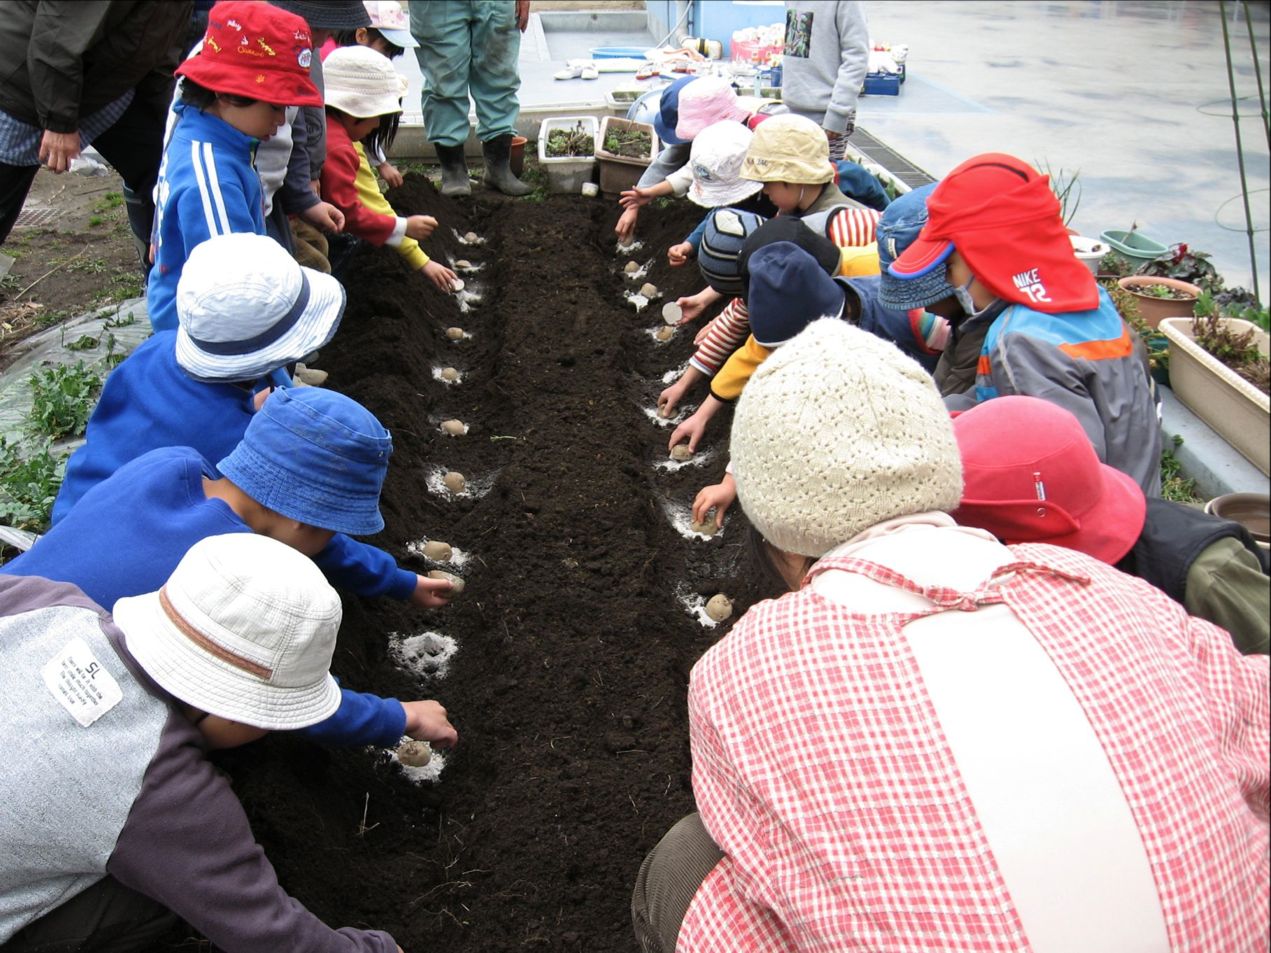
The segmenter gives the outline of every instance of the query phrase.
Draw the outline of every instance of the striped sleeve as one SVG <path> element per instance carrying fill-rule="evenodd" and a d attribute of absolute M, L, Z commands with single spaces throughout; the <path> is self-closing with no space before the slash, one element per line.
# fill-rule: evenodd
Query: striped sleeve
<path fill-rule="evenodd" d="M 733 298 L 707 327 L 706 333 L 690 361 L 691 365 L 708 376 L 713 376 L 736 349 L 741 346 L 750 333 L 748 311 L 741 298 Z"/>
<path fill-rule="evenodd" d="M 864 246 L 876 242 L 876 230 L 880 215 L 878 211 L 868 208 L 844 207 L 831 217 L 827 229 L 827 235 L 835 245 L 841 248 Z"/>

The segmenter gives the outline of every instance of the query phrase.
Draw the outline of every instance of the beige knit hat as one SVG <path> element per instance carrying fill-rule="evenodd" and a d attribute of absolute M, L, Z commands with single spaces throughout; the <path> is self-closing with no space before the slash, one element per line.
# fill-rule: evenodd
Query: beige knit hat
<path fill-rule="evenodd" d="M 836 170 L 829 160 L 828 140 L 824 131 L 811 120 L 794 114 L 780 114 L 767 119 L 755 128 L 754 135 L 741 168 L 741 178 L 764 182 L 784 182 L 804 185 L 823 184 L 833 180 Z"/>
<path fill-rule="evenodd" d="M 407 81 L 397 73 L 388 58 L 372 48 L 355 45 L 334 49 L 323 63 L 326 105 L 337 109 L 355 118 L 363 119 L 401 112 L 401 100 L 408 88 Z"/>
<path fill-rule="evenodd" d="M 752 376 L 738 402 L 731 431 L 732 466 L 742 510 L 769 542 L 785 552 L 817 557 L 883 520 L 912 513 L 952 510 L 958 506 L 962 488 L 961 462 L 951 420 L 929 374 L 890 343 L 836 318 L 818 320 L 768 357 Z"/>

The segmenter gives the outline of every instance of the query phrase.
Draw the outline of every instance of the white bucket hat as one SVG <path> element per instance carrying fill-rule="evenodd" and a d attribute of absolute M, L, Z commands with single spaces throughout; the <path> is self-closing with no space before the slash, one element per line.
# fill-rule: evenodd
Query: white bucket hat
<path fill-rule="evenodd" d="M 127 648 L 150 677 L 172 696 L 205 712 L 246 725 L 272 730 L 299 729 L 327 719 L 339 706 L 342 694 L 329 669 L 342 616 L 340 598 L 311 559 L 282 543 L 250 532 L 208 537 L 191 547 L 160 591 L 119 599 L 112 608 L 115 622 L 124 635 Z"/>
<path fill-rule="evenodd" d="M 175 348 L 176 359 L 184 371 L 195 379 L 209 382 L 242 381 L 257 379 L 324 346 L 335 334 L 345 306 L 345 290 L 334 277 L 299 265 L 277 241 L 259 234 L 236 233 L 213 237 L 195 247 L 183 269 L 177 286 L 176 307 L 179 323 Z"/>
<path fill-rule="evenodd" d="M 371 21 L 371 27 L 376 30 L 389 42 L 404 49 L 415 48 L 419 45 L 410 32 L 410 22 L 409 13 L 395 0 L 364 0 L 364 6 Z"/>
<path fill-rule="evenodd" d="M 323 63 L 325 104 L 359 120 L 401 112 L 401 99 L 407 91 L 407 81 L 396 72 L 388 58 L 372 48 L 353 45 L 333 50 Z"/>
<path fill-rule="evenodd" d="M 706 127 L 693 140 L 690 155 L 690 167 L 694 178 L 687 193 L 690 200 L 701 206 L 712 208 L 731 206 L 753 195 L 762 189 L 764 183 L 740 178 L 740 169 L 754 134 L 746 126 L 734 120 L 723 120 Z"/>

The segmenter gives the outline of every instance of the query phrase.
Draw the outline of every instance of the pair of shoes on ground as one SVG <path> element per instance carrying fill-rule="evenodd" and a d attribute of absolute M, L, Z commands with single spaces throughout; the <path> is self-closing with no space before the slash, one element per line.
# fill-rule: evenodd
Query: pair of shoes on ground
<path fill-rule="evenodd" d="M 599 73 L 594 61 L 588 60 L 566 60 L 565 68 L 553 74 L 556 80 L 566 80 L 576 78 L 581 78 L 585 80 L 594 80 L 598 78 Z"/>

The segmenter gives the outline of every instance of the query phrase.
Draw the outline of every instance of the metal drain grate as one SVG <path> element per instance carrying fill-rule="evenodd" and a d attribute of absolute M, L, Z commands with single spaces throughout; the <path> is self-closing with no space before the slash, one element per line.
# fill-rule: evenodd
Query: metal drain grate
<path fill-rule="evenodd" d="M 52 207 L 42 206 L 27 206 L 22 209 L 13 227 L 22 228 L 36 227 L 50 224 L 62 215 L 61 210 Z"/>
<path fill-rule="evenodd" d="M 911 188 L 918 187 L 936 181 L 935 177 L 906 159 L 890 147 L 858 126 L 850 138 L 850 147 L 858 151 L 871 160 L 881 166 L 896 178 Z"/>

